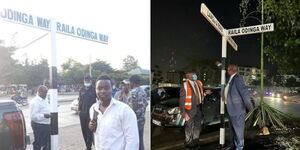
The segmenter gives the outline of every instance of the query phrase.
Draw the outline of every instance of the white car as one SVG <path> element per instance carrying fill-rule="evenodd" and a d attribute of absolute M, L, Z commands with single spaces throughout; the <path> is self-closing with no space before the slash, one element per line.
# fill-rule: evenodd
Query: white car
<path fill-rule="evenodd" d="M 73 100 L 70 106 L 71 110 L 75 111 L 77 115 L 78 113 L 78 105 L 79 101 L 77 97 L 76 99 Z"/>

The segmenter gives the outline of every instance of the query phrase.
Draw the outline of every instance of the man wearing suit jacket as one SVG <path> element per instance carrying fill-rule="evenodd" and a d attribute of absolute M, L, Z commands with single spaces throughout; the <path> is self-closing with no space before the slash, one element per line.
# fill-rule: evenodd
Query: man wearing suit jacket
<path fill-rule="evenodd" d="M 230 139 L 231 143 L 227 149 L 231 149 L 235 148 L 237 150 L 242 150 L 244 146 L 244 132 L 245 120 L 246 109 L 250 110 L 254 108 L 250 100 L 250 95 L 245 85 L 243 78 L 237 73 L 238 67 L 235 65 L 230 64 L 227 68 L 227 72 L 230 77 L 228 82 L 224 90 L 225 102 L 227 110 L 229 117 Z"/>
<path fill-rule="evenodd" d="M 179 102 L 181 114 L 184 117 L 185 121 L 185 146 L 187 149 L 190 148 L 195 148 L 199 147 L 199 139 L 201 128 L 201 122 L 203 117 L 202 110 L 202 103 L 204 95 L 203 92 L 203 86 L 200 80 L 197 80 L 197 75 L 193 72 L 187 72 L 186 75 L 187 80 L 184 82 L 180 89 L 180 97 Z"/>

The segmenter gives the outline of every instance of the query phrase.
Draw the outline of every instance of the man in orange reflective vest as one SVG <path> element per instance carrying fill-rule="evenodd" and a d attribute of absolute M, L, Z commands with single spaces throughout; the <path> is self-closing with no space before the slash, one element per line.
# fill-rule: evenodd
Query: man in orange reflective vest
<path fill-rule="evenodd" d="M 193 72 L 191 71 L 186 73 L 186 80 L 182 85 L 180 89 L 180 97 L 179 102 L 181 114 L 184 117 L 185 121 L 185 147 L 188 149 L 198 148 L 199 146 L 199 139 L 201 128 L 201 122 L 203 118 L 202 109 L 202 103 L 204 95 L 203 90 L 203 86 L 201 81 L 197 79 L 197 75 Z"/>

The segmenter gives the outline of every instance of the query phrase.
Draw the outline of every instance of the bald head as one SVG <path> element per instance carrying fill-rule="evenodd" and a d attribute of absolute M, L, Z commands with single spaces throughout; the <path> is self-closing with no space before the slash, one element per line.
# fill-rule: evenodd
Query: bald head
<path fill-rule="evenodd" d="M 230 75 L 230 76 L 238 72 L 238 66 L 233 64 L 229 64 L 231 65 L 228 65 L 227 70 L 228 75 Z"/>
<path fill-rule="evenodd" d="M 39 86 L 37 90 L 37 94 L 42 98 L 45 99 L 47 95 L 48 88 L 46 86 L 42 85 L 40 86 Z"/>

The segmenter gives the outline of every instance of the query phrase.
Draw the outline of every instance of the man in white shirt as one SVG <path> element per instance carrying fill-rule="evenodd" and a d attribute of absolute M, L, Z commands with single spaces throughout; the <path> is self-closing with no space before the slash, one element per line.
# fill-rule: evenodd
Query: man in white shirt
<path fill-rule="evenodd" d="M 107 76 L 101 76 L 96 83 L 96 92 L 98 100 L 90 109 L 90 116 L 91 122 L 90 120 L 89 128 L 94 132 L 95 150 L 139 150 L 139 139 L 137 123 L 136 115 L 133 111 L 128 105 L 113 98 L 112 97 L 112 83 L 111 79 Z"/>
<path fill-rule="evenodd" d="M 38 88 L 37 92 L 37 96 L 33 99 L 32 100 L 30 104 L 30 109 L 31 125 L 33 132 L 34 135 L 33 150 L 41 150 L 42 147 L 43 149 L 44 150 L 50 150 L 50 136 L 51 132 L 50 119 L 50 111 L 49 104 L 46 100 L 47 93 L 48 89 L 47 87 L 42 85 Z"/>

